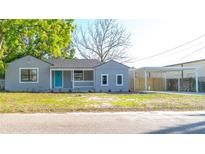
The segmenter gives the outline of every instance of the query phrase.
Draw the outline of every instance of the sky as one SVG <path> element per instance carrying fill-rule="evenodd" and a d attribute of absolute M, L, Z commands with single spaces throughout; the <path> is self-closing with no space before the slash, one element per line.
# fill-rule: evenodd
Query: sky
<path fill-rule="evenodd" d="M 201 20 L 168 20 L 162 19 L 164 20 L 152 19 L 144 19 L 142 20 L 118 20 L 118 22 L 124 26 L 129 33 L 131 33 L 131 46 L 127 52 L 130 57 L 134 58 L 132 63 L 127 63 L 128 66 L 139 68 L 139 67 L 154 66 L 164 66 L 177 63 L 201 59 L 205 58 L 205 37 L 202 37 L 196 41 L 184 46 L 177 49 L 171 51 L 166 54 L 162 54 L 161 56 L 157 56 L 145 60 L 141 60 L 162 52 L 173 48 L 190 41 L 201 36 L 205 34 L 205 21 Z M 88 22 L 92 23 L 94 20 L 87 20 L 76 20 L 77 25 L 86 26 Z M 76 56 L 80 58 L 79 54 Z"/>

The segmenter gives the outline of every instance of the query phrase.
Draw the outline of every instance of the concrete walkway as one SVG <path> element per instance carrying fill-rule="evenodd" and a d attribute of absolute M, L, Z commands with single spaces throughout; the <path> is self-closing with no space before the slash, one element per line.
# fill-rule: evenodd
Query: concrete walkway
<path fill-rule="evenodd" d="M 205 112 L 154 112 L 128 112 L 106 113 L 73 113 L 57 114 L 49 113 L 43 114 L 39 113 L 35 114 L 0 114 L 0 133 L 166 133 L 205 133 Z"/>

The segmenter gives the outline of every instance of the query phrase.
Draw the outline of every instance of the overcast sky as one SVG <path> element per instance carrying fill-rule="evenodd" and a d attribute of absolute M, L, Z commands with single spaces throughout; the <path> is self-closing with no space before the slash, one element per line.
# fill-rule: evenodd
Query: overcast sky
<path fill-rule="evenodd" d="M 164 51 L 175 47 L 184 43 L 192 40 L 204 34 L 205 34 L 205 22 L 192 20 L 188 21 L 182 20 L 150 20 L 117 20 L 126 27 L 127 31 L 131 33 L 131 39 L 132 45 L 128 51 L 129 55 L 135 59 L 133 63 L 128 63 L 129 66 L 139 67 L 148 66 L 162 66 L 175 63 L 192 60 L 200 59 L 205 58 L 205 37 L 202 38 L 190 44 L 178 49 L 171 51 L 166 54 L 149 59 L 143 61 L 139 61 L 140 59 L 151 56 Z M 76 24 L 84 26 L 87 25 L 87 22 L 92 22 L 92 20 L 76 20 Z"/>

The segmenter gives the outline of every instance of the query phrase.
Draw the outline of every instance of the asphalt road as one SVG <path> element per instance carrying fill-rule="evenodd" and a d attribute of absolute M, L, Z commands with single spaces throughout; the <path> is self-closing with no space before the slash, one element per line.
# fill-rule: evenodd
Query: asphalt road
<path fill-rule="evenodd" d="M 51 113 L 21 114 L 0 114 L 0 133 L 24 133 L 28 134 L 33 133 L 49 133 L 47 134 L 72 133 L 92 133 L 90 134 L 97 133 L 115 133 L 152 133 L 156 134 L 181 133 L 201 134 L 205 133 L 205 111 L 203 112 L 128 112 L 106 113 L 73 113 L 55 114 Z"/>

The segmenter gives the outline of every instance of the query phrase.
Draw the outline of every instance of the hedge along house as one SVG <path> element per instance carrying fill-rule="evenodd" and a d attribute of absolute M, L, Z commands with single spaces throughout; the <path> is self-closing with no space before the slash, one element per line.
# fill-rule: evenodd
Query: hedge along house
<path fill-rule="evenodd" d="M 26 56 L 19 59 L 15 60 L 8 64 L 7 69 L 5 75 L 5 90 L 10 91 L 31 91 L 35 92 L 54 91 L 58 92 L 75 91 L 96 91 L 109 92 L 107 91 L 120 92 L 118 91 L 127 92 L 128 90 L 128 75 L 129 67 L 127 66 L 112 60 L 105 63 L 102 63 L 94 59 L 77 59 L 73 60 L 65 59 L 52 59 L 48 61 L 43 61 L 34 57 L 30 56 Z"/>
<path fill-rule="evenodd" d="M 186 92 L 199 92 L 199 76 L 200 68 L 198 67 L 190 67 L 192 66 L 186 67 L 175 67 L 171 66 L 173 67 L 147 67 L 136 69 L 134 72 L 134 90 L 137 91 L 167 91 Z"/>

